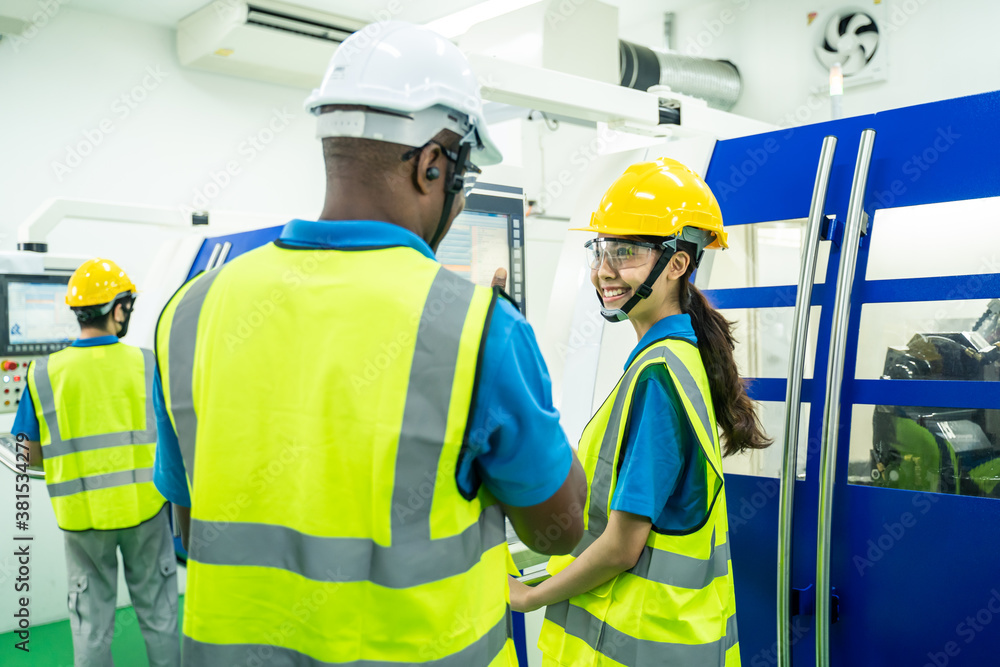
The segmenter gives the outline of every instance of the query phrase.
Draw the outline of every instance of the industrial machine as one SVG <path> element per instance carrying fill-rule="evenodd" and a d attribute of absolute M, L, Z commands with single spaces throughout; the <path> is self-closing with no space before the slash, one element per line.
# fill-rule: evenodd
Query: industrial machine
<path fill-rule="evenodd" d="M 944 408 L 878 405 L 874 410 L 870 474 L 873 485 L 882 487 L 977 496 L 1000 497 L 1000 410 L 981 408 Z M 1000 380 L 1000 300 L 994 298 L 978 321 L 969 331 L 917 334 L 903 347 L 890 347 L 886 356 L 882 379 L 912 379 L 991 381 Z"/>
<path fill-rule="evenodd" d="M 0 382 L 0 415 L 11 421 L 27 385 L 27 368 L 34 359 L 62 349 L 75 339 L 79 331 L 75 316 L 65 302 L 66 286 L 73 271 L 82 259 L 73 257 L 28 253 L 0 252 Z M 0 447 L 0 461 L 8 462 L 8 447 Z M 5 423 L 2 430 L 9 428 L 10 423 Z"/>

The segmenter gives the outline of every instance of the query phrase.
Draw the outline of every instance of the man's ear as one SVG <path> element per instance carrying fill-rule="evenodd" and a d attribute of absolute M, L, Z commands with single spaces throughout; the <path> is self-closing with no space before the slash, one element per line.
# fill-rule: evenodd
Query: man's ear
<path fill-rule="evenodd" d="M 438 180 L 443 176 L 446 165 L 443 164 L 444 157 L 440 147 L 434 143 L 428 143 L 416 157 L 416 169 L 414 175 L 414 185 L 421 194 L 429 194 L 433 186 L 433 181 Z"/>

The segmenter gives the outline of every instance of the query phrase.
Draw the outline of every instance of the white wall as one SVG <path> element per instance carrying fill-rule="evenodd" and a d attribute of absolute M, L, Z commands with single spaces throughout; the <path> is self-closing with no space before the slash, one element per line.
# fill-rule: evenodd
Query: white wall
<path fill-rule="evenodd" d="M 809 91 L 827 80 L 812 51 L 816 25 L 808 26 L 808 13 L 826 8 L 853 5 L 872 6 L 873 0 L 803 2 L 799 0 L 714 0 L 685 8 L 677 13 L 675 48 L 683 53 L 728 59 L 738 65 L 744 80 L 744 93 L 732 112 L 781 125 L 795 125 L 829 120 L 829 100 L 811 95 Z M 1000 5 L 990 0 L 966 0 L 957 3 L 938 0 L 882 0 L 888 20 L 884 44 L 888 50 L 888 81 L 845 90 L 843 108 L 845 117 L 1000 89 L 1000 52 L 996 48 L 995 26 L 1000 18 Z"/>
<path fill-rule="evenodd" d="M 5 39 L 0 44 L 0 140 L 5 157 L 0 163 L 0 235 L 0 248 L 13 249 L 16 227 L 47 198 L 58 196 L 119 201 L 165 206 L 239 210 L 305 217 L 317 215 L 323 202 L 323 170 L 321 153 L 310 117 L 301 107 L 306 91 L 182 69 L 175 58 L 174 30 L 65 7 L 30 40 Z M 88 153 L 77 162 L 72 153 Z M 211 197 L 196 202 L 197 193 Z M 226 174 L 227 163 L 235 175 Z"/>

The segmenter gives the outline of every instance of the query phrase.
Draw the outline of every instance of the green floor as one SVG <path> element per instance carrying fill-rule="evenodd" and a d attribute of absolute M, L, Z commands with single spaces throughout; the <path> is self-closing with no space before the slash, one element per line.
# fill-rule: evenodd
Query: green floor
<path fill-rule="evenodd" d="M 69 620 L 33 627 L 30 632 L 29 653 L 25 653 L 13 647 L 19 640 L 15 634 L 11 633 L 0 635 L 0 665 L 14 667 L 28 666 L 47 667 L 73 667 L 73 651 Z M 112 645 L 112 654 L 116 667 L 142 667 L 148 665 L 144 644 L 136 616 L 132 607 L 127 607 L 116 610 L 115 636 Z M 180 596 L 179 605 L 179 627 L 182 627 L 184 596 Z"/>

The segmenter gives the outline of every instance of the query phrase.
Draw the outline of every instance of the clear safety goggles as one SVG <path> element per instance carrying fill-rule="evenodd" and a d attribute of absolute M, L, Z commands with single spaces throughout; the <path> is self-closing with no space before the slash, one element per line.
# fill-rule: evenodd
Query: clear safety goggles
<path fill-rule="evenodd" d="M 624 239 L 598 238 L 591 240 L 584 244 L 587 261 L 590 268 L 596 271 L 606 260 L 611 269 L 615 270 L 638 267 L 646 264 L 655 250 L 664 247 L 658 244 Z"/>

